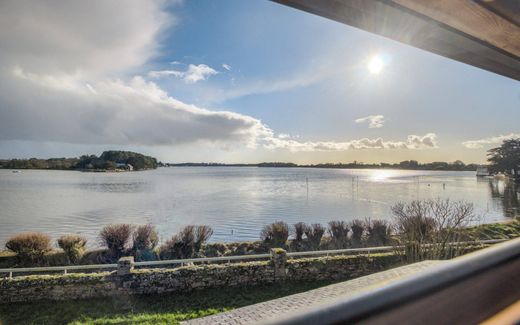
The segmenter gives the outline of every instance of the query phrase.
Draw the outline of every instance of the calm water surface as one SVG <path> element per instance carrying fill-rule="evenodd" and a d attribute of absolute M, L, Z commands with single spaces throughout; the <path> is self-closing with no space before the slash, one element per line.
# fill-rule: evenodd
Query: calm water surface
<path fill-rule="evenodd" d="M 256 240 L 263 225 L 278 220 L 294 223 L 299 221 L 326 223 L 332 219 L 350 220 L 356 218 L 390 218 L 390 206 L 398 201 L 440 197 L 473 202 L 483 223 L 504 220 L 518 209 L 518 193 L 499 182 L 476 178 L 474 172 L 450 172 L 383 170 L 358 170 L 283 168 L 177 167 L 130 173 L 86 173 L 71 171 L 24 170 L 16 174 L 9 170 L 0 170 L 0 246 L 13 233 L 25 231 L 43 231 L 55 237 L 67 233 L 81 233 L 89 238 L 90 246 L 97 246 L 97 234 L 104 225 L 114 223 L 155 224 L 163 239 L 169 236 L 186 224 L 210 224 L 216 231 L 211 241 Z"/>

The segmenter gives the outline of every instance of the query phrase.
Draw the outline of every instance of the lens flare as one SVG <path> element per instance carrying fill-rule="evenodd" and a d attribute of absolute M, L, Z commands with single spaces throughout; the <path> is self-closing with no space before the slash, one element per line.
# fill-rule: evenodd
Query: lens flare
<path fill-rule="evenodd" d="M 384 63 L 381 57 L 377 56 L 374 56 L 369 60 L 367 65 L 368 71 L 372 74 L 380 74 L 384 67 Z"/>

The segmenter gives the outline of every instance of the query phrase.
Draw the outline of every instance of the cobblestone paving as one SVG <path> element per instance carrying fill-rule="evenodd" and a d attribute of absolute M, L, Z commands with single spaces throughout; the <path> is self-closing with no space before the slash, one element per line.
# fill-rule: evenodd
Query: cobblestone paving
<path fill-rule="evenodd" d="M 301 308 L 307 308 L 310 306 L 325 303 L 328 301 L 340 298 L 348 298 L 361 293 L 369 292 L 395 281 L 399 280 L 404 277 L 409 276 L 442 262 L 438 261 L 425 261 L 423 262 L 396 268 L 351 280 L 288 296 L 252 305 L 236 309 L 231 311 L 189 321 L 185 323 L 190 325 L 241 324 L 251 324 L 266 320 L 295 311 Z"/>

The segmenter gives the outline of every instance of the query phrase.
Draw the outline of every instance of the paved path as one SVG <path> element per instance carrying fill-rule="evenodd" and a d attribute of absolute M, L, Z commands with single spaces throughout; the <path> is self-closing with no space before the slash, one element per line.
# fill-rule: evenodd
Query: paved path
<path fill-rule="evenodd" d="M 434 265 L 443 262 L 439 261 L 426 261 L 396 268 L 347 281 L 292 295 L 256 304 L 214 315 L 189 321 L 184 324 L 196 325 L 233 324 L 233 325 L 244 324 L 252 324 L 292 312 L 296 311 L 299 309 L 328 302 L 340 298 L 348 298 L 361 293 L 369 292 L 388 284 L 426 269 Z"/>

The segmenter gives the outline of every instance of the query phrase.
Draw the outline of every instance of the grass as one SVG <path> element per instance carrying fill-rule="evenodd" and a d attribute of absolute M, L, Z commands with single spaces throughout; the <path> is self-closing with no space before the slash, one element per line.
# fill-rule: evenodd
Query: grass
<path fill-rule="evenodd" d="M 4 325 L 19 324 L 176 324 L 182 321 L 205 316 L 256 303 L 312 289 L 333 283 L 333 281 L 313 281 L 311 282 L 287 282 L 283 284 L 278 284 L 244 288 L 211 289 L 184 294 L 172 294 L 148 296 L 129 296 L 109 298 L 59 302 L 44 302 L 25 304 L 0 305 L 0 324 Z"/>
<path fill-rule="evenodd" d="M 12 252 L 11 252 L 7 250 L 0 250 L 0 257 L 5 257 L 14 256 L 17 254 Z"/>
<path fill-rule="evenodd" d="M 514 219 L 509 221 L 501 223 L 485 224 L 469 228 L 476 238 L 481 240 L 492 239 L 505 239 L 512 238 L 520 236 L 520 220 Z"/>

